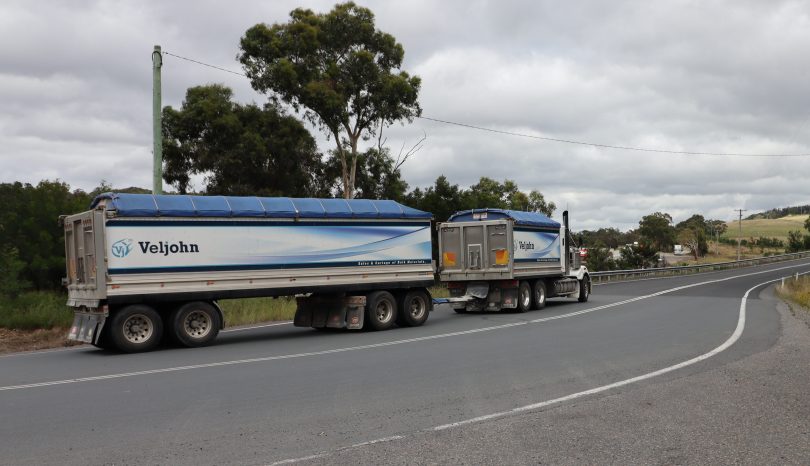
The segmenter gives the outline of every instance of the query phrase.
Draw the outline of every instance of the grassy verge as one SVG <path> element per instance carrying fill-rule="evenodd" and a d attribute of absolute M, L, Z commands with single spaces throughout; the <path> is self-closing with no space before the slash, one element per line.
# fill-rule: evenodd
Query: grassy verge
<path fill-rule="evenodd" d="M 226 326 L 238 326 L 270 321 L 291 320 L 294 316 L 296 307 L 296 303 L 294 297 L 281 297 L 279 298 L 253 298 L 221 300 L 218 302 L 223 311 Z"/>
<path fill-rule="evenodd" d="M 0 328 L 16 330 L 23 330 L 67 328 L 71 325 L 73 318 L 73 313 L 66 308 L 66 294 L 55 292 L 32 291 L 23 293 L 16 298 L 0 297 Z"/>
<path fill-rule="evenodd" d="M 433 298 L 446 298 L 450 296 L 447 287 L 443 285 L 436 285 L 428 289 L 430 293 Z"/>
<path fill-rule="evenodd" d="M 800 276 L 798 280 L 794 279 L 786 279 L 784 287 L 777 285 L 777 291 L 780 296 L 791 300 L 809 309 L 810 309 L 810 276 Z"/>

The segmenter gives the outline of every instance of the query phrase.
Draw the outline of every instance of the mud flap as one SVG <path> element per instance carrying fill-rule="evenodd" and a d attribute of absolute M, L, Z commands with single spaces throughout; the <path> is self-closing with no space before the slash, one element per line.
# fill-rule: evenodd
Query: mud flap
<path fill-rule="evenodd" d="M 512 309 L 517 308 L 518 304 L 518 288 L 511 288 L 507 289 L 501 289 L 501 304 L 502 308 Z"/>
<path fill-rule="evenodd" d="M 346 319 L 345 317 L 346 328 L 352 330 L 359 330 L 363 328 L 366 302 L 366 296 L 350 296 L 345 299 L 346 311 Z"/>
<path fill-rule="evenodd" d="M 87 343 L 95 343 L 100 335 L 105 322 L 106 318 L 103 314 L 87 313 L 81 313 L 77 312 L 74 317 L 74 320 L 68 335 L 68 340 L 79 341 Z"/>

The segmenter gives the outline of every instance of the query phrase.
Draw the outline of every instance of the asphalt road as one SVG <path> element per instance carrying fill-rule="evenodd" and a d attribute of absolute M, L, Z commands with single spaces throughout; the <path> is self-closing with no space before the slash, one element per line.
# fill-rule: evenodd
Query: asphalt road
<path fill-rule="evenodd" d="M 319 463 L 534 463 L 703 462 L 742 462 L 759 457 L 741 453 L 748 437 L 771 425 L 787 426 L 800 440 L 789 439 L 777 464 L 810 459 L 810 406 L 804 397 L 791 391 L 790 408 L 757 383 L 728 382 L 766 412 L 749 419 L 750 405 L 735 404 L 718 380 L 737 368 L 763 376 L 750 365 L 792 342 L 801 354 L 802 335 L 786 342 L 784 316 L 764 282 L 810 269 L 810 261 L 803 260 L 733 271 L 597 286 L 588 304 L 566 299 L 550 300 L 546 309 L 523 314 L 502 313 L 459 315 L 444 307 L 437 307 L 424 327 L 377 332 L 321 332 L 283 324 L 223 333 L 214 347 L 191 349 L 167 349 L 145 354 L 122 355 L 89 348 L 0 356 L 0 464 L 268 464 L 289 460 Z M 797 386 L 807 387 L 808 371 L 778 370 L 779 360 L 764 363 L 764 380 L 781 389 L 796 381 L 768 378 L 768 370 L 786 379 L 804 377 Z M 719 428 L 686 441 L 702 431 L 695 424 L 719 405 L 735 415 Z M 651 448 L 676 434 L 681 435 L 672 450 Z M 719 433 L 739 431 L 739 445 Z M 711 400 L 709 409 L 682 400 Z M 774 412 L 783 412 L 783 418 L 768 418 Z"/>

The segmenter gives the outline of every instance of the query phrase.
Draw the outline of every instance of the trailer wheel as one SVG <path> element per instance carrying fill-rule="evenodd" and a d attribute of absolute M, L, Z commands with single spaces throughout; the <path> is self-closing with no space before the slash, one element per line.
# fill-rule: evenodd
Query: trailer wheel
<path fill-rule="evenodd" d="M 397 318 L 397 304 L 395 299 L 391 293 L 387 291 L 375 291 L 368 294 L 365 314 L 364 328 L 377 331 L 391 329 Z"/>
<path fill-rule="evenodd" d="M 163 331 L 163 323 L 158 313 L 152 308 L 146 305 L 138 304 L 124 307 L 116 312 L 109 323 L 109 336 L 114 347 L 123 352 L 131 353 L 148 351 L 154 349 L 160 341 Z"/>
<path fill-rule="evenodd" d="M 186 347 L 195 347 L 204 346 L 211 343 L 216 338 L 221 327 L 220 315 L 212 305 L 206 302 L 199 301 L 184 304 L 173 312 L 171 316 L 171 331 L 174 338 L 177 342 Z"/>
<path fill-rule="evenodd" d="M 589 276 L 585 275 L 582 280 L 579 281 L 579 291 L 578 302 L 586 302 L 588 301 L 591 289 L 591 284 Z"/>
<path fill-rule="evenodd" d="M 427 291 L 420 289 L 410 290 L 403 295 L 399 303 L 399 307 L 397 319 L 397 323 L 401 326 L 413 327 L 422 325 L 428 318 L 432 302 Z"/>
<path fill-rule="evenodd" d="M 519 284 L 518 295 L 518 301 L 517 312 L 524 313 L 530 310 L 532 301 L 532 291 L 529 283 L 525 281 L 521 281 Z"/>
<path fill-rule="evenodd" d="M 533 299 L 534 309 L 542 309 L 545 307 L 547 294 L 546 293 L 546 286 L 545 282 L 541 279 L 534 282 L 533 291 Z"/>

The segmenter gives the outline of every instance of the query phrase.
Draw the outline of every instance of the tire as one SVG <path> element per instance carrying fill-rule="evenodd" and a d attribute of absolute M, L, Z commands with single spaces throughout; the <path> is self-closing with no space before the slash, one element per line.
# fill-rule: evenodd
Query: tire
<path fill-rule="evenodd" d="M 544 308 L 546 304 L 547 295 L 546 290 L 546 283 L 541 279 L 534 282 L 532 297 L 533 304 L 533 308 L 539 310 Z"/>
<path fill-rule="evenodd" d="M 100 349 L 109 350 L 114 349 L 114 345 L 111 343 L 111 339 L 109 330 L 111 325 L 111 319 L 108 319 L 103 326 L 99 335 L 96 342 L 92 343 L 93 346 Z"/>
<path fill-rule="evenodd" d="M 586 302 L 588 301 L 591 289 L 591 284 L 589 276 L 586 275 L 583 279 L 579 281 L 579 291 L 578 302 Z"/>
<path fill-rule="evenodd" d="M 520 281 L 518 291 L 518 301 L 516 311 L 520 313 L 525 313 L 531 309 L 532 299 L 532 291 L 530 286 L 528 282 L 524 281 Z"/>
<path fill-rule="evenodd" d="M 150 351 L 158 345 L 163 333 L 163 323 L 161 317 L 153 308 L 140 304 L 123 307 L 115 313 L 109 323 L 110 327 L 108 335 L 110 343 L 117 349 L 123 352 L 129 353 Z"/>
<path fill-rule="evenodd" d="M 399 303 L 397 321 L 398 325 L 412 327 L 421 326 L 428 318 L 432 303 L 429 293 L 423 289 L 408 290 L 402 297 Z"/>
<path fill-rule="evenodd" d="M 183 346 L 190 347 L 198 347 L 210 344 L 215 340 L 222 325 L 220 314 L 214 306 L 206 302 L 199 301 L 184 304 L 174 311 L 171 316 L 171 327 L 170 332 L 176 342 Z"/>
<path fill-rule="evenodd" d="M 393 295 L 387 291 L 375 291 L 368 294 L 365 313 L 364 329 L 376 331 L 386 330 L 392 327 L 397 319 L 397 304 Z"/>

